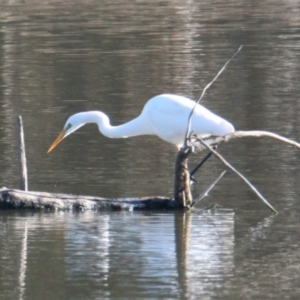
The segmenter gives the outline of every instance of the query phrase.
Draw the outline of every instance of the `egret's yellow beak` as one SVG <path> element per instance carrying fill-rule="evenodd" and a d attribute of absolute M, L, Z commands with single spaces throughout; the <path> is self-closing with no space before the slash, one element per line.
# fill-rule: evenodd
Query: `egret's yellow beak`
<path fill-rule="evenodd" d="M 62 140 L 65 136 L 66 132 L 66 130 L 63 130 L 54 141 L 49 148 L 47 152 L 48 153 L 52 151 Z"/>

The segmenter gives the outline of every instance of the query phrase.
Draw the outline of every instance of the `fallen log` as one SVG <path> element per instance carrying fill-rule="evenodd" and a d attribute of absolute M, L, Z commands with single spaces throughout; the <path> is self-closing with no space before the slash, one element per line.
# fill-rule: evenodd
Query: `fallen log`
<path fill-rule="evenodd" d="M 159 196 L 135 198 L 105 198 L 99 197 L 64 194 L 59 194 L 43 192 L 25 191 L 14 189 L 10 189 L 3 187 L 5 188 L 0 189 L 0 209 L 38 209 L 61 210 L 78 210 L 76 211 L 92 210 L 96 211 L 101 210 L 172 210 L 180 208 L 180 207 L 173 199 Z"/>

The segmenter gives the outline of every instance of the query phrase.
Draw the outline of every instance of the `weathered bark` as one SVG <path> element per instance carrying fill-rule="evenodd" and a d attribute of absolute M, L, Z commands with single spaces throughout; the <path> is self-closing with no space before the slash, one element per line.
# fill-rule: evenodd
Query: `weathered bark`
<path fill-rule="evenodd" d="M 165 197 L 155 196 L 151 197 L 131 198 L 103 198 L 90 196 L 86 196 L 63 194 L 57 194 L 42 192 L 30 192 L 13 189 L 2 188 L 0 191 L 0 209 L 43 209 L 66 210 L 154 210 L 158 209 L 161 210 L 173 210 L 179 208 L 176 202 L 172 199 Z"/>
<path fill-rule="evenodd" d="M 175 201 L 179 207 L 183 208 L 188 207 L 190 207 L 192 203 L 192 197 L 190 189 L 190 175 L 188 169 L 188 157 L 192 150 L 188 147 L 184 147 L 186 148 L 181 148 L 178 153 L 175 165 L 175 172 L 174 193 L 174 197 Z"/>

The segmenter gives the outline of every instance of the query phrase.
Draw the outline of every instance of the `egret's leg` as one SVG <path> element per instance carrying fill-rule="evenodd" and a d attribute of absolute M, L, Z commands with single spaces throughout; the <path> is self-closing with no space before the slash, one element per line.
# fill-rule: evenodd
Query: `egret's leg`
<path fill-rule="evenodd" d="M 209 152 L 201 161 L 193 170 L 194 171 L 190 172 L 190 176 L 191 180 L 195 181 L 195 178 L 194 180 L 193 176 L 198 170 L 209 158 L 212 154 L 212 152 Z"/>
<path fill-rule="evenodd" d="M 201 161 L 192 171 L 191 173 L 190 171 L 190 179 L 195 182 L 197 181 L 193 178 L 193 176 L 204 163 L 209 159 L 212 154 L 212 152 L 209 152 Z M 214 151 L 216 148 L 216 146 L 213 146 Z"/>

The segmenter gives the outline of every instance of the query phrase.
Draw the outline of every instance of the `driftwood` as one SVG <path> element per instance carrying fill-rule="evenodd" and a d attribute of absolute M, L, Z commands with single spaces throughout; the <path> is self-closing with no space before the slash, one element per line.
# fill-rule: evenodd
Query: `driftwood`
<path fill-rule="evenodd" d="M 40 209 L 63 210 L 140 210 L 161 210 L 178 209 L 179 207 L 174 200 L 166 197 L 153 197 L 131 198 L 103 198 L 90 196 L 86 196 L 40 192 L 25 191 L 14 189 L 2 188 L 0 191 L 0 209 Z"/>

